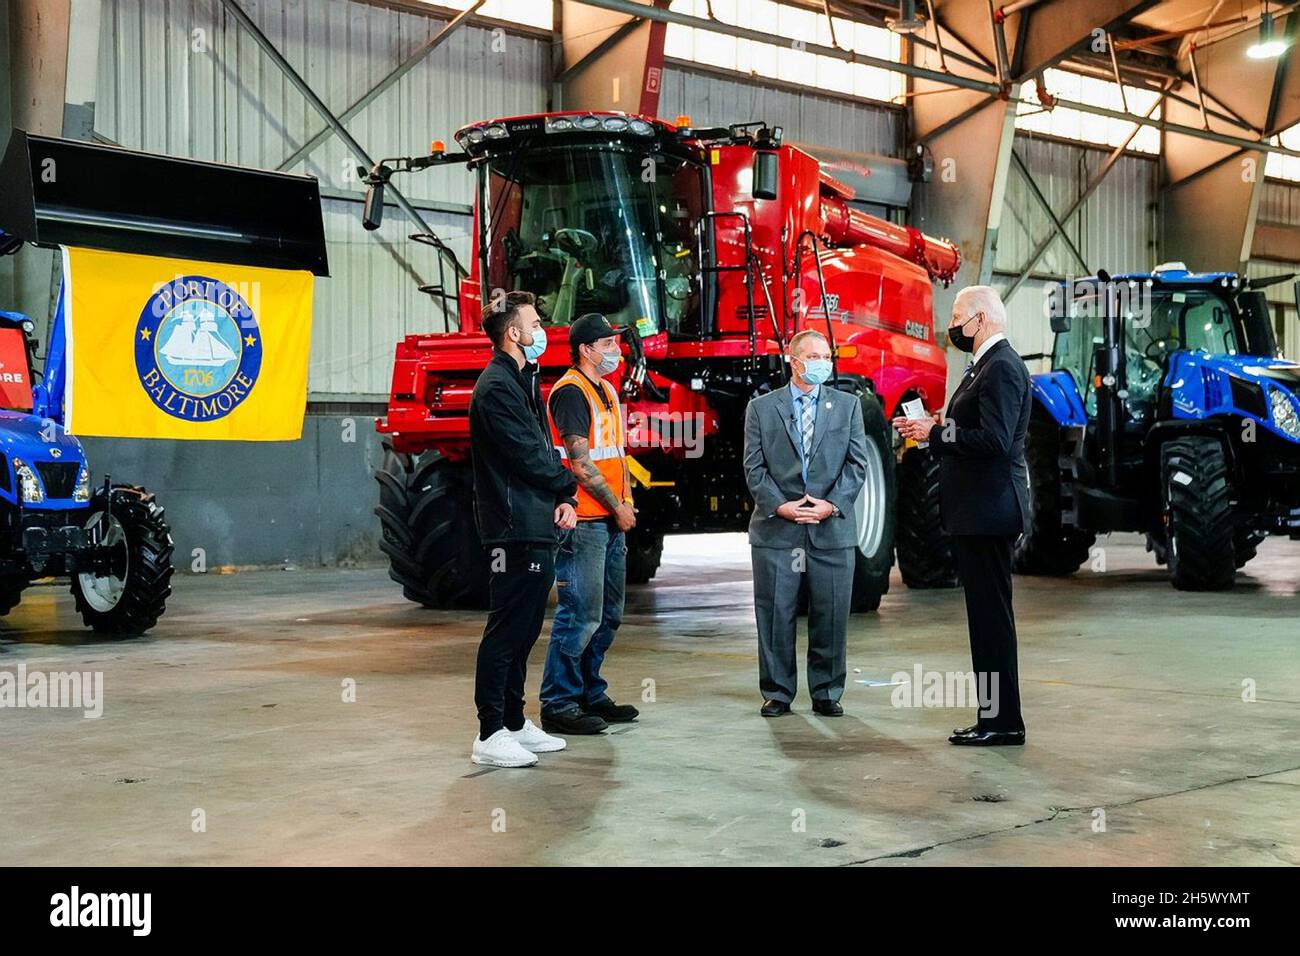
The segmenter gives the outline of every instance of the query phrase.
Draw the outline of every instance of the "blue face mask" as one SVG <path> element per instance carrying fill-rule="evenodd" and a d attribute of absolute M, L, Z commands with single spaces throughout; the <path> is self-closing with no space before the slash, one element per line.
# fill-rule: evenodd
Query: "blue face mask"
<path fill-rule="evenodd" d="M 602 376 L 609 375 L 618 368 L 621 362 L 622 358 L 621 352 L 615 351 L 613 352 L 602 352 L 600 361 L 598 367 L 598 371 Z"/>
<path fill-rule="evenodd" d="M 819 385 L 829 380 L 832 373 L 832 365 L 829 359 L 813 359 L 804 362 L 805 370 L 802 378 L 811 385 Z"/>
<path fill-rule="evenodd" d="M 533 342 L 529 345 L 522 345 L 521 347 L 526 359 L 531 362 L 536 362 L 547 348 L 547 338 L 545 329 L 540 328 L 532 332 Z"/>

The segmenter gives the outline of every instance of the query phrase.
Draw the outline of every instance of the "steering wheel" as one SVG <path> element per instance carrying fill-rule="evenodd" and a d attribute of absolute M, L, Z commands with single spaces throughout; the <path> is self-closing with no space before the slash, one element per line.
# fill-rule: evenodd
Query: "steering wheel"
<path fill-rule="evenodd" d="M 562 228 L 556 230 L 553 236 L 553 242 L 562 251 L 573 257 L 585 256 L 595 251 L 599 243 L 594 234 L 586 230 L 575 228 Z"/>
<path fill-rule="evenodd" d="M 1169 348 L 1169 343 L 1164 339 L 1154 339 L 1145 346 L 1142 354 L 1144 359 L 1159 367 L 1162 363 L 1162 360 L 1166 354 L 1174 349 Z M 1157 350 L 1161 354 L 1158 356 L 1152 354 L 1153 350 Z"/>

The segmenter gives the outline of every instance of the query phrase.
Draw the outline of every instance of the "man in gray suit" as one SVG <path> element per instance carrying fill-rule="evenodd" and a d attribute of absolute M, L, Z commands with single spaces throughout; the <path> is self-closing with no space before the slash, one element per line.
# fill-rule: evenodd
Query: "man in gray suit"
<path fill-rule="evenodd" d="M 753 570 L 763 717 L 776 717 L 788 713 L 797 689 L 796 624 L 801 577 L 807 574 L 809 614 L 807 677 L 814 710 L 822 716 L 839 716 L 844 712 L 839 702 L 846 680 L 846 632 L 853 584 L 857 533 L 854 505 L 865 481 L 866 438 L 861 407 L 855 396 L 823 384 L 831 377 L 831 353 L 826 337 L 813 329 L 797 333 L 789 343 L 791 384 L 751 400 L 746 412 L 744 466 L 754 507 L 749 526 Z"/>

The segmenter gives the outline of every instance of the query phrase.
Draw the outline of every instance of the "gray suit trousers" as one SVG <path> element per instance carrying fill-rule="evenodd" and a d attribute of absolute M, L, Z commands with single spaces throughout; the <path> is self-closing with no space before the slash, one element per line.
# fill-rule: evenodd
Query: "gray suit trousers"
<path fill-rule="evenodd" d="M 763 698 L 792 703 L 797 691 L 796 626 L 801 580 L 806 574 L 809 593 L 807 679 L 812 699 L 839 701 L 846 682 L 846 633 L 851 604 L 855 556 L 855 548 L 816 549 L 805 546 L 802 555 L 803 572 L 799 570 L 800 556 L 789 548 L 751 547 L 758 637 L 760 688 Z"/>

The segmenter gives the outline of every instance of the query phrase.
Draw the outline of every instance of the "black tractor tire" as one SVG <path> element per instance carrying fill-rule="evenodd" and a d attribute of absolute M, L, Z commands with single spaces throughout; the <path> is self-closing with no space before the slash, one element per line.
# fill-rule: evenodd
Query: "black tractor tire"
<path fill-rule="evenodd" d="M 1265 539 L 1266 535 L 1257 532 L 1239 528 L 1234 534 L 1234 560 L 1236 569 L 1240 569 L 1257 556 L 1258 545 Z"/>
<path fill-rule="evenodd" d="M 398 453 L 386 447 L 384 459 L 374 475 L 380 487 L 380 501 L 374 512 L 381 520 L 381 550 L 390 560 L 389 576 L 402 587 L 405 598 L 431 609 L 467 608 L 486 609 L 488 601 L 488 562 L 480 541 L 474 517 L 472 473 L 468 462 L 454 462 L 438 451 L 427 451 L 419 457 Z"/>
<path fill-rule="evenodd" d="M 857 613 L 877 610 L 884 594 L 888 592 L 894 556 L 897 492 L 892 431 L 880 400 L 870 388 L 858 387 L 856 396 L 861 406 L 868 447 L 866 480 L 855 506 L 855 516 L 860 540 L 855 550 L 854 582 L 850 610 Z"/>
<path fill-rule="evenodd" d="M 1162 491 L 1168 540 L 1167 559 L 1173 585 L 1180 590 L 1200 591 L 1223 590 L 1233 586 L 1237 566 L 1236 527 L 1232 504 L 1232 491 L 1227 459 L 1222 443 L 1216 437 L 1197 435 L 1170 440 L 1162 448 Z"/>
<path fill-rule="evenodd" d="M 0 616 L 5 616 L 20 603 L 23 590 L 28 586 L 29 582 L 25 576 L 19 575 L 6 575 L 0 578 Z"/>
<path fill-rule="evenodd" d="M 1238 571 L 1257 555 L 1258 544 L 1263 541 L 1266 535 L 1256 532 L 1239 528 L 1234 534 L 1234 565 Z M 1167 548 L 1165 532 L 1162 528 L 1159 532 L 1147 534 L 1147 550 L 1153 553 L 1158 565 L 1163 566 L 1167 564 Z"/>
<path fill-rule="evenodd" d="M 114 566 L 108 573 L 80 572 L 72 574 L 71 588 L 76 609 L 85 624 L 99 633 L 119 637 L 139 636 L 153 627 L 164 612 L 171 589 L 173 542 L 163 509 L 145 488 L 128 485 L 114 485 L 106 495 L 102 488 L 95 493 L 90 505 L 87 527 L 92 543 L 107 541 L 114 550 Z"/>
<path fill-rule="evenodd" d="M 1056 423 L 1043 417 L 1033 416 L 1028 430 L 1025 454 L 1029 480 L 1030 519 L 1028 532 L 1020 538 L 1013 555 L 1013 569 L 1018 575 L 1067 576 L 1073 574 L 1087 559 L 1096 538 L 1094 533 L 1080 530 L 1063 524 L 1061 519 L 1060 472 L 1060 429 Z"/>
<path fill-rule="evenodd" d="M 895 547 L 898 565 L 903 582 L 911 589 L 935 589 L 956 587 L 959 583 L 951 538 L 943 530 L 940 512 L 939 463 L 928 448 L 912 447 L 905 451 L 896 468 L 897 510 Z"/>
<path fill-rule="evenodd" d="M 648 583 L 654 578 L 661 563 L 664 535 L 658 532 L 648 531 L 633 528 L 626 536 L 627 551 L 626 566 L 626 583 L 639 585 Z"/>

